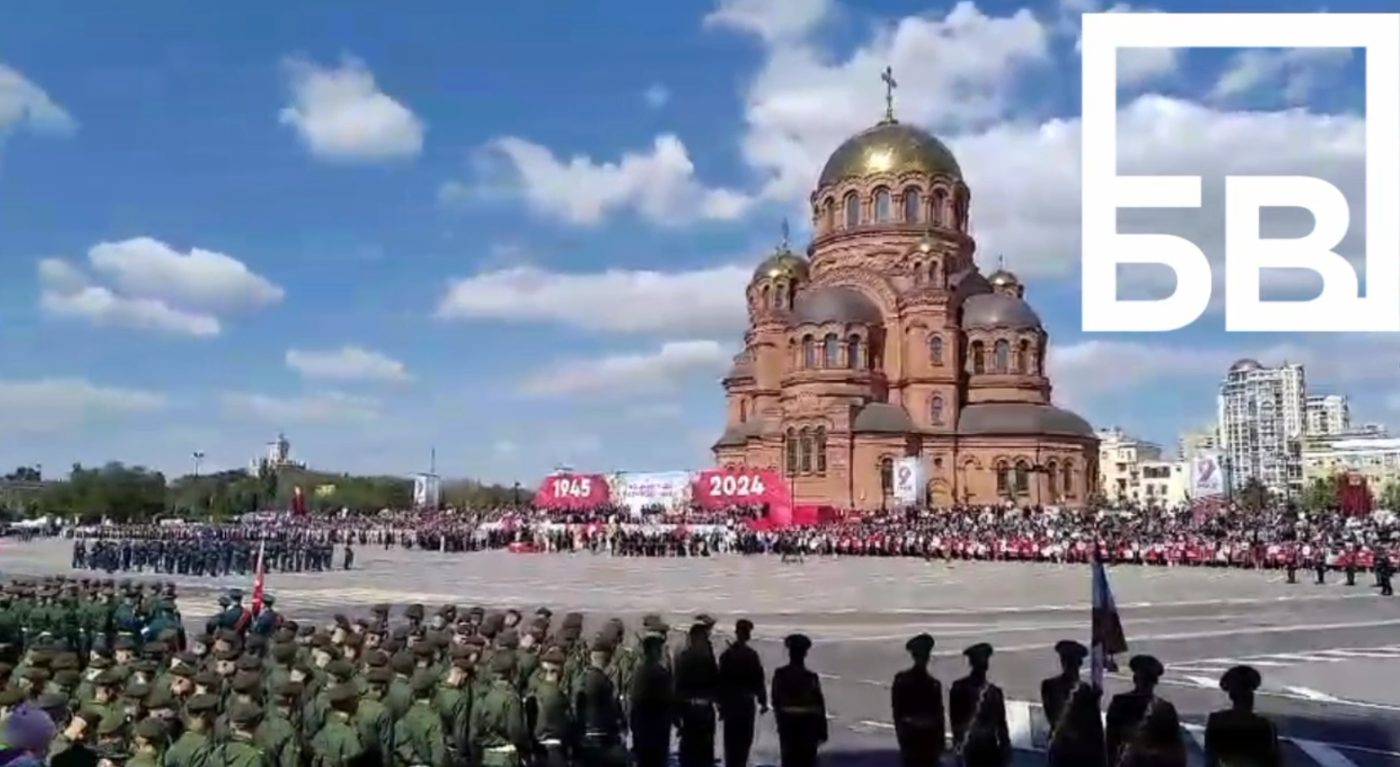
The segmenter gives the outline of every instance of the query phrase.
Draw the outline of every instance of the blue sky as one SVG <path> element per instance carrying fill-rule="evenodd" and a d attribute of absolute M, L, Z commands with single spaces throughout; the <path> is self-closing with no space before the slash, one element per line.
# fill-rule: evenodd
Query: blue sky
<path fill-rule="evenodd" d="M 719 377 L 740 342 L 747 271 L 774 246 L 783 217 L 805 238 L 804 199 L 823 160 L 842 138 L 876 121 L 884 102 L 877 71 L 895 66 L 899 117 L 937 131 L 957 153 L 973 192 L 972 221 L 986 270 L 1000 253 L 1022 277 L 1051 334 L 1057 399 L 1103 426 L 1117 424 L 1163 442 L 1213 417 L 1215 383 L 1234 357 L 1305 361 L 1314 388 L 1350 394 L 1359 420 L 1388 421 L 1395 404 L 1396 342 L 1388 337 L 1226 336 L 1218 310 L 1172 334 L 1087 336 L 1078 332 L 1078 13 L 1105 8 L 1092 0 L 962 3 L 719 0 L 715 2 L 547 4 L 482 15 L 469 3 L 426 2 L 410 13 L 376 2 L 199 6 L 176 2 L 39 4 L 0 23 L 0 354 L 0 466 L 127 460 L 182 474 L 200 449 L 207 468 L 243 465 L 282 429 L 312 465 L 349 471 L 422 471 L 434 446 L 442 473 L 530 483 L 558 461 L 601 470 L 700 468 L 723 424 Z M 1141 51 L 1120 60 L 1120 163 L 1126 168 L 1205 175 L 1208 204 L 1223 172 L 1314 172 L 1336 182 L 1359 206 L 1362 65 L 1353 51 Z M 1205 215 L 1143 221 L 1188 232 L 1217 257 L 1218 224 Z M 1157 3 L 1155 10 L 1317 10 L 1307 3 Z M 1162 294 L 1161 273 L 1127 273 L 1128 291 Z M 1393 10 L 1379 1 L 1328 4 L 1332 12 Z M 1307 291 L 1308 282 L 1281 281 L 1277 291 Z"/>

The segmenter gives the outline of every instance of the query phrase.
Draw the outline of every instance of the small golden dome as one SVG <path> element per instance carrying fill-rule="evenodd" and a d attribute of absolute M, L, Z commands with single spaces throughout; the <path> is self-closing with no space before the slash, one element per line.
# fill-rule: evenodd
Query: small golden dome
<path fill-rule="evenodd" d="M 940 140 L 920 129 L 891 120 L 887 120 L 848 139 L 831 155 L 822 172 L 818 186 L 823 187 L 848 179 L 883 173 L 917 172 L 934 175 L 944 175 L 961 179 L 961 170 L 951 151 Z"/>
<path fill-rule="evenodd" d="M 806 279 L 809 274 L 809 263 L 805 258 L 785 248 L 777 251 L 758 265 L 755 270 L 753 279 L 774 279 L 784 277 L 801 281 Z"/>
<path fill-rule="evenodd" d="M 997 288 L 1020 285 L 1019 280 L 1015 274 L 1004 269 L 998 269 L 988 276 L 988 280 L 993 287 Z"/>

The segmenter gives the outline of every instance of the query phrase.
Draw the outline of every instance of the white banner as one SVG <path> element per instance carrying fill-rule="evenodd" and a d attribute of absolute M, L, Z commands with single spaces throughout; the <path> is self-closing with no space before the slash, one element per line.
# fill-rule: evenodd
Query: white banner
<path fill-rule="evenodd" d="M 634 515 L 640 515 L 644 507 L 660 506 L 669 511 L 681 509 L 689 505 L 692 476 L 690 472 L 674 472 L 640 473 L 621 472 L 610 476 L 611 499 L 614 505 L 627 508 Z"/>
<path fill-rule="evenodd" d="M 905 457 L 895 461 L 893 465 L 893 495 L 898 502 L 912 505 L 920 503 L 923 499 L 924 475 L 922 463 L 918 457 Z"/>
<path fill-rule="evenodd" d="M 1226 479 L 1224 469 L 1221 464 L 1219 454 L 1215 452 L 1202 452 L 1196 454 L 1191 461 L 1191 487 L 1190 491 L 1192 499 L 1198 499 L 1226 495 Z"/>
<path fill-rule="evenodd" d="M 434 474 L 419 474 L 414 477 L 413 503 L 416 509 L 437 509 L 440 503 L 440 478 Z"/>

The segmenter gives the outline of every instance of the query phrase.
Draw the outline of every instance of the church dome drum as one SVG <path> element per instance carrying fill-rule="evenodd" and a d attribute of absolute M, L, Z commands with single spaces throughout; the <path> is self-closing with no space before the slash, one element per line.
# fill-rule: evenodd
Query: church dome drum
<path fill-rule="evenodd" d="M 874 302 L 856 289 L 840 286 L 813 289 L 798 296 L 792 321 L 792 325 L 830 323 L 875 325 L 883 322 L 882 313 Z"/>
<path fill-rule="evenodd" d="M 1005 293 L 985 293 L 968 297 L 963 305 L 963 325 L 968 328 L 977 327 L 987 328 L 1004 327 L 1022 329 L 1041 328 L 1041 320 L 1028 303 L 1021 299 Z"/>

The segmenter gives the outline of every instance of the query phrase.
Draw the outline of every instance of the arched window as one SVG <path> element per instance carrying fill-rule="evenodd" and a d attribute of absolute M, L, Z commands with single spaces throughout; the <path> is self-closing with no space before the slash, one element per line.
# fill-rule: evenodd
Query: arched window
<path fill-rule="evenodd" d="M 1049 494 L 1052 500 L 1057 498 L 1059 490 L 1058 462 L 1051 460 L 1046 464 L 1046 470 L 1048 482 L 1048 488 Z"/>
<path fill-rule="evenodd" d="M 875 209 L 875 220 L 881 222 L 889 222 L 892 218 L 891 195 L 889 190 L 885 188 L 880 188 L 875 193 L 874 199 Z"/>
<path fill-rule="evenodd" d="M 922 221 L 922 199 L 920 191 L 916 188 L 911 187 L 905 190 L 903 197 L 904 221 L 907 223 L 916 223 Z"/>
<path fill-rule="evenodd" d="M 823 347 L 824 367 L 829 368 L 838 368 L 840 363 L 839 359 L 840 345 L 839 339 L 836 334 L 832 333 L 825 336 Z"/>
<path fill-rule="evenodd" d="M 807 428 L 803 428 L 800 432 L 799 441 L 800 445 L 799 452 L 800 460 L 799 471 L 803 474 L 811 472 L 811 467 L 813 446 L 811 433 Z"/>
<path fill-rule="evenodd" d="M 1008 371 L 1009 343 L 1004 339 L 998 339 L 994 345 L 994 372 L 999 373 L 1005 373 Z"/>
<path fill-rule="evenodd" d="M 1061 468 L 1062 486 L 1063 497 L 1070 498 L 1074 497 L 1074 480 L 1072 463 L 1069 461 L 1065 461 Z"/>
<path fill-rule="evenodd" d="M 849 340 L 847 346 L 847 367 L 850 369 L 864 369 L 863 350 L 862 343 L 859 336 L 852 336 Z"/>
<path fill-rule="evenodd" d="M 935 334 L 930 337 L 929 343 L 930 357 L 931 364 L 935 366 L 942 366 L 944 363 L 944 343 L 941 335 Z"/>
<path fill-rule="evenodd" d="M 858 196 L 854 191 L 847 194 L 844 200 L 845 212 L 845 226 L 848 228 L 853 228 L 859 225 L 860 219 L 860 205 Z"/>
<path fill-rule="evenodd" d="M 996 491 L 999 496 L 1006 496 L 1009 494 L 1010 482 L 1010 472 L 1008 464 L 1004 461 L 998 461 L 995 466 L 996 476 Z"/>
<path fill-rule="evenodd" d="M 802 340 L 802 353 L 803 367 L 809 369 L 815 367 L 816 363 L 816 355 L 814 341 L 811 336 L 805 336 Z"/>
<path fill-rule="evenodd" d="M 979 340 L 972 343 L 970 349 L 972 373 L 977 374 L 985 373 L 985 352 L 983 342 Z"/>
<path fill-rule="evenodd" d="M 936 189 L 933 194 L 932 199 L 932 206 L 931 221 L 936 225 L 945 225 L 947 222 L 947 196 L 945 190 L 941 189 Z"/>
<path fill-rule="evenodd" d="M 823 205 L 823 210 L 824 230 L 830 231 L 835 229 L 835 198 L 827 197 Z"/>
<path fill-rule="evenodd" d="M 892 458 L 887 457 L 880 460 L 880 468 L 881 488 L 883 494 L 888 495 L 892 493 L 893 489 L 893 462 Z"/>
<path fill-rule="evenodd" d="M 798 466 L 798 443 L 795 431 L 789 427 L 786 433 L 786 470 L 788 474 L 792 474 L 796 473 Z"/>
<path fill-rule="evenodd" d="M 1024 372 L 1024 353 L 1027 345 L 1022 341 L 1012 350 L 1011 361 L 1011 368 L 1012 372 L 1019 374 Z"/>
<path fill-rule="evenodd" d="M 1018 358 L 1020 366 L 1017 371 L 1033 374 L 1037 373 L 1031 342 L 1023 339 L 1019 345 L 1019 351 Z"/>
<path fill-rule="evenodd" d="M 747 419 L 748 409 L 746 400 L 741 399 L 739 402 L 739 422 L 744 423 Z"/>
<path fill-rule="evenodd" d="M 766 308 L 772 305 L 772 299 L 770 287 L 769 285 L 764 285 L 761 289 L 761 306 Z"/>
<path fill-rule="evenodd" d="M 1029 495 L 1029 474 L 1030 466 L 1023 460 L 1017 462 L 1015 466 L 1015 487 L 1016 495 L 1021 496 Z"/>
<path fill-rule="evenodd" d="M 942 425 L 944 416 L 944 402 L 942 397 L 938 395 L 934 395 L 931 399 L 930 412 L 931 423 L 935 425 Z"/>
<path fill-rule="evenodd" d="M 825 475 L 827 466 L 826 441 L 826 433 L 824 427 L 817 427 L 815 434 L 815 470 L 818 475 Z"/>

